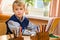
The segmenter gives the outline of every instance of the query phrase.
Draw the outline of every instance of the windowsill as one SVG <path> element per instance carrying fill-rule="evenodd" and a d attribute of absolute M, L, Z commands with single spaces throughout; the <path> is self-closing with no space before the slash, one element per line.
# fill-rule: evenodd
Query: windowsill
<path fill-rule="evenodd" d="M 49 20 L 50 18 L 51 17 L 46 17 L 38 15 L 24 15 L 28 18 L 38 19 L 45 20 Z M 2 14 L 5 15 L 12 16 L 12 14 L 8 15 L 10 14 Z"/>
<path fill-rule="evenodd" d="M 51 18 L 47 17 L 40 16 L 38 15 L 39 16 L 34 15 L 24 15 L 28 18 L 38 19 L 45 20 L 49 20 Z"/>

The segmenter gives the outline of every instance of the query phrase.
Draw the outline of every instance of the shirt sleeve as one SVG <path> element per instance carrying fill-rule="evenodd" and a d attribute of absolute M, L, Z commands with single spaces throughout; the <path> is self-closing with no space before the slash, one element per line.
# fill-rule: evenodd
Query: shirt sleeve
<path fill-rule="evenodd" d="M 36 34 L 36 31 L 39 31 L 36 29 L 39 29 L 39 26 L 36 25 L 31 22 L 30 21 L 27 27 L 28 28 L 23 30 L 23 35 L 27 35 Z"/>
<path fill-rule="evenodd" d="M 18 22 L 16 22 L 11 20 L 8 22 L 8 26 L 11 31 L 14 31 L 12 30 L 16 31 L 18 27 L 19 29 L 20 25 Z"/>
<path fill-rule="evenodd" d="M 28 29 L 32 30 L 33 31 L 37 31 L 37 27 L 39 27 L 31 22 L 29 22 L 29 24 L 27 28 Z"/>

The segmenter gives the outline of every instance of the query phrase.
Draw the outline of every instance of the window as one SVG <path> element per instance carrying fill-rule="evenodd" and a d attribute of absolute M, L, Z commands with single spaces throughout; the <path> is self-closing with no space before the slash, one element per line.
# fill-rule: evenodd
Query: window
<path fill-rule="evenodd" d="M 10 15 L 13 14 L 12 7 L 12 2 L 13 4 L 14 0 L 2 0 L 1 5 L 1 7 L 2 13 Z"/>
<path fill-rule="evenodd" d="M 44 4 L 43 6 L 43 1 L 41 0 L 35 0 L 35 8 L 43 8 Z"/>
<path fill-rule="evenodd" d="M 45 8 L 43 1 L 44 0 L 35 0 L 34 2 L 34 6 L 30 8 L 29 6 L 30 9 L 28 10 L 30 11 L 29 14 L 30 15 L 40 16 L 44 17 L 47 16 L 48 17 L 49 5 L 49 3 Z"/>
<path fill-rule="evenodd" d="M 27 9 L 29 10 L 29 14 L 28 15 L 36 16 L 40 16 L 45 17 L 43 16 L 48 16 L 48 12 L 46 15 L 44 12 L 44 5 L 42 0 L 34 0 L 34 6 L 31 6 Z M 12 3 L 16 0 L 8 0 L 10 1 L 6 0 L 2 0 L 1 6 L 3 7 L 1 8 L 3 13 L 4 13 L 8 14 L 6 13 L 10 14 L 8 15 L 13 14 L 12 5 Z M 49 5 L 47 8 L 48 11 L 49 7 L 48 9 Z"/>

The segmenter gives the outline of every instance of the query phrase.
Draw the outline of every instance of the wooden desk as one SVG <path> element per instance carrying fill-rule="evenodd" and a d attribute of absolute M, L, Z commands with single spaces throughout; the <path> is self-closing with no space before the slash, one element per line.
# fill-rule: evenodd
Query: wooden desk
<path fill-rule="evenodd" d="M 4 36 L 0 36 L 0 40 L 8 40 L 10 38 L 9 35 L 2 35 Z M 30 37 L 31 36 L 23 36 L 24 38 L 24 40 L 31 40 Z M 48 40 L 60 40 L 60 39 L 51 38 Z M 12 37 L 13 39 L 13 36 Z"/>
<path fill-rule="evenodd" d="M 1 37 L 0 35 L 0 40 L 6 40 L 10 39 L 10 36 L 8 35 L 2 35 Z M 24 38 L 24 40 L 30 40 L 30 36 L 23 36 Z M 13 37 L 15 36 L 11 35 L 13 39 Z"/>
<path fill-rule="evenodd" d="M 56 35 L 54 35 L 59 37 L 59 38 L 55 38 L 49 37 L 49 40 L 60 40 L 60 37 L 60 36 Z M 35 40 L 36 37 L 34 36 L 30 38 L 33 40 Z M 46 37 L 46 36 L 45 35 L 45 37 Z M 43 38 L 43 40 L 44 40 L 44 39 Z"/>

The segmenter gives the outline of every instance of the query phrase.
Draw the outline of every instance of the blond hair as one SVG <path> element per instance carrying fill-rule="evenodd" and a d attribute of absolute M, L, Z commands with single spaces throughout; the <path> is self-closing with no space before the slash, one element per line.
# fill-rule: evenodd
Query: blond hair
<path fill-rule="evenodd" d="M 17 6 L 23 6 L 24 10 L 25 8 L 25 4 L 21 1 L 17 0 L 13 2 L 12 8 L 14 9 L 14 4 L 17 4 Z"/>

